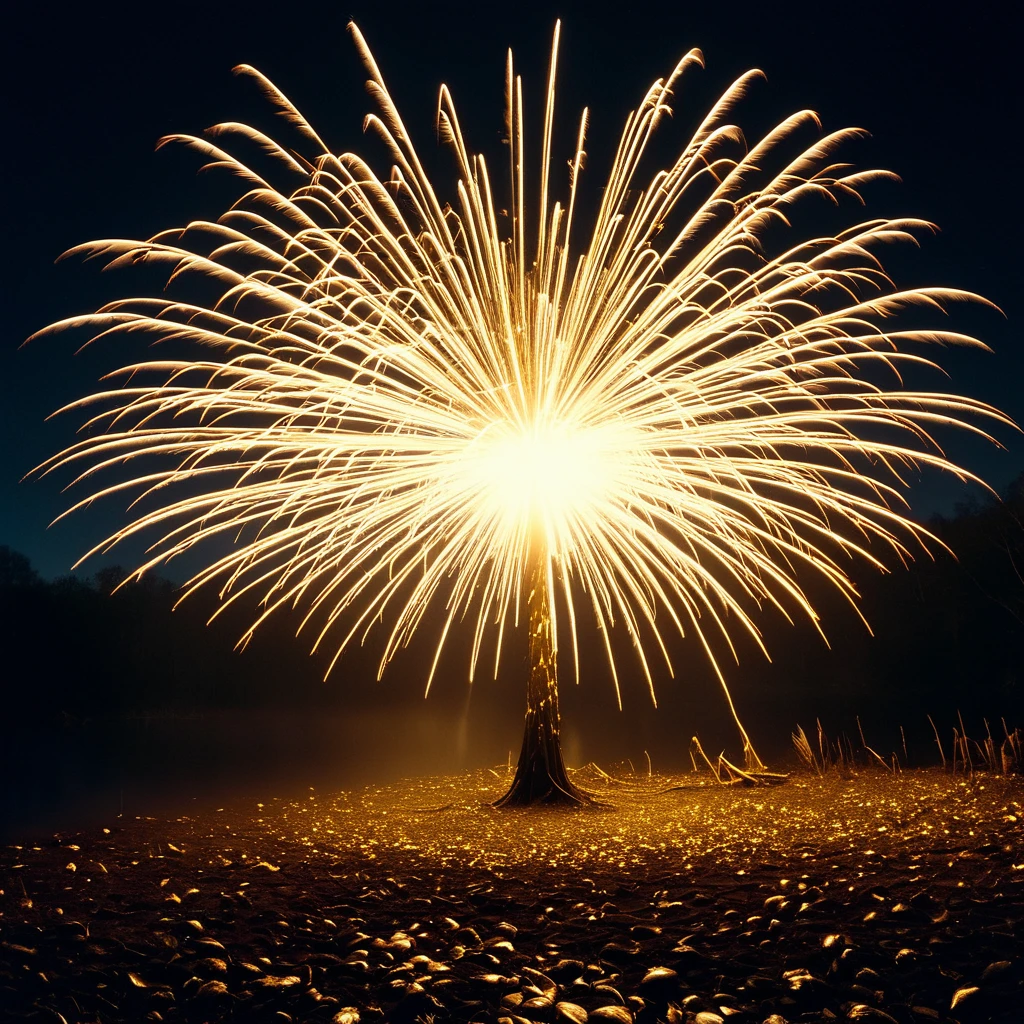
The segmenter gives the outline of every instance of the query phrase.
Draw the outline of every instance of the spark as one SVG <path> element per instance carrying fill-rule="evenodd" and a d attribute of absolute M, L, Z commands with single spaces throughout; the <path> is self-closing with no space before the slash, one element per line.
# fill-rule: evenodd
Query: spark
<path fill-rule="evenodd" d="M 386 633 L 379 671 L 440 608 L 430 686 L 443 648 L 457 627 L 471 633 L 470 679 L 491 648 L 495 673 L 540 561 L 554 635 L 577 651 L 584 617 L 597 626 L 618 689 L 614 630 L 623 630 L 650 688 L 674 634 L 695 637 L 725 688 L 724 662 L 740 632 L 765 647 L 754 617 L 766 605 L 819 622 L 806 581 L 823 580 L 857 607 L 849 563 L 907 559 L 936 539 L 910 517 L 902 497 L 905 471 L 926 465 L 976 479 L 946 458 L 931 432 L 951 426 L 987 436 L 975 420 L 1010 421 L 972 398 L 907 388 L 900 374 L 933 365 L 916 347 L 928 343 L 985 346 L 952 330 L 893 328 L 898 313 L 984 299 L 947 287 L 899 290 L 884 272 L 878 250 L 932 231 L 932 225 L 911 218 L 855 220 L 836 233 L 804 238 L 794 225 L 805 206 L 859 211 L 864 187 L 893 175 L 839 163 L 835 152 L 863 133 L 851 128 L 823 136 L 815 113 L 798 111 L 750 148 L 729 117 L 761 72 L 747 72 L 726 91 L 673 161 L 649 176 L 650 145 L 684 79 L 703 63 L 699 50 L 689 51 L 628 116 L 589 231 L 579 227 L 588 110 L 578 124 L 566 182 L 559 182 L 554 109 L 559 28 L 551 51 L 536 196 L 529 196 L 523 86 L 509 53 L 506 69 L 507 187 L 502 199 L 485 156 L 468 149 L 448 87 L 440 87 L 436 124 L 455 161 L 457 184 L 448 203 L 437 193 L 363 36 L 352 26 L 376 108 L 364 123 L 387 147 L 391 166 L 381 177 L 355 152 L 333 153 L 288 99 L 254 68 L 242 66 L 287 122 L 287 144 L 237 122 L 218 125 L 204 138 L 173 136 L 244 182 L 244 195 L 215 222 L 198 221 L 143 241 L 104 239 L 71 250 L 116 266 L 152 263 L 176 279 L 203 278 L 220 296 L 205 306 L 173 297 L 127 298 L 49 328 L 86 327 L 97 339 L 128 335 L 193 343 L 197 355 L 153 357 L 115 372 L 110 386 L 69 407 L 89 410 L 83 438 L 43 467 L 80 467 L 79 480 L 102 478 L 70 511 L 110 495 L 133 494 L 134 519 L 90 553 L 141 534 L 157 537 L 136 575 L 211 542 L 218 552 L 185 589 L 215 588 L 223 609 L 243 599 L 259 602 L 251 632 L 283 606 L 301 606 L 314 648 L 331 647 L 334 659 L 377 627 Z"/>

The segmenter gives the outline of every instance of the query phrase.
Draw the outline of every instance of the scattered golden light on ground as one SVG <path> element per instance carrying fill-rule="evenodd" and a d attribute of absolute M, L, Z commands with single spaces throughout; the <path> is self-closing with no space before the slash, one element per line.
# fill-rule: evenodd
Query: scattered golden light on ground
<path fill-rule="evenodd" d="M 14 1020 L 56 1014 L 78 1020 L 402 1022 L 449 1019 L 497 1024 L 500 1018 L 573 1024 L 804 1022 L 829 1020 L 1015 1022 L 1024 985 L 1023 791 L 1021 778 L 981 775 L 966 779 L 932 771 L 860 771 L 853 777 L 795 775 L 783 786 L 744 788 L 694 783 L 694 777 L 630 776 L 603 789 L 599 772 L 574 781 L 609 798 L 612 807 L 570 811 L 539 808 L 508 814 L 489 806 L 509 781 L 490 772 L 219 808 L 172 820 L 138 819 L 0 849 L 0 997 Z"/>
<path fill-rule="evenodd" d="M 437 871 L 471 868 L 511 877 L 538 869 L 570 874 L 593 872 L 627 878 L 664 870 L 691 872 L 695 878 L 712 863 L 719 869 L 758 867 L 760 858 L 799 859 L 804 851 L 858 854 L 867 859 L 900 852 L 912 857 L 915 851 L 975 843 L 994 832 L 1023 834 L 1020 799 L 1024 796 L 1019 779 L 988 776 L 983 780 L 955 780 L 940 772 L 914 771 L 890 775 L 868 771 L 851 783 L 834 774 L 822 778 L 797 776 L 783 785 L 751 788 L 719 785 L 706 775 L 621 775 L 624 781 L 609 783 L 603 773 L 584 769 L 571 773 L 575 783 L 596 795 L 605 805 L 576 811 L 540 807 L 511 816 L 490 805 L 509 785 L 505 771 L 419 780 L 280 805 L 266 822 L 270 835 L 315 849 L 319 856 L 358 850 L 368 859 Z"/>

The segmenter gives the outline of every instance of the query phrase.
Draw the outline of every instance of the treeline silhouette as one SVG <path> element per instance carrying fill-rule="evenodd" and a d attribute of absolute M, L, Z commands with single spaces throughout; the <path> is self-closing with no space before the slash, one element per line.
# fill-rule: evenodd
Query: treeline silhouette
<path fill-rule="evenodd" d="M 122 584 L 128 574 L 122 568 L 108 567 L 87 578 L 70 575 L 47 582 L 40 578 L 24 555 L 0 546 L 0 612 L 7 637 L 3 652 L 4 702 L 8 716 L 34 724 L 72 724 L 106 716 L 186 716 L 213 710 L 317 705 L 330 700 L 333 692 L 322 684 L 323 659 L 309 659 L 307 643 L 294 640 L 294 623 L 286 615 L 267 623 L 247 651 L 234 649 L 245 627 L 244 615 L 230 614 L 208 625 L 207 620 L 216 606 L 202 598 L 184 601 L 175 609 L 180 587 L 165 579 L 151 575 Z"/>
<path fill-rule="evenodd" d="M 348 654 L 327 685 L 322 680 L 329 655 L 309 657 L 310 638 L 295 638 L 297 619 L 285 612 L 265 623 L 245 650 L 234 650 L 252 609 L 233 611 L 207 626 L 215 596 L 189 598 L 173 611 L 179 588 L 155 576 L 121 585 L 125 571 L 109 567 L 88 578 L 69 576 L 43 581 L 24 555 L 0 546 L 0 615 L 6 637 L 3 647 L 5 733 L 21 723 L 58 725 L 111 716 L 193 715 L 215 710 L 344 708 L 373 699 L 373 652 Z M 831 649 L 807 626 L 764 621 L 773 663 L 745 651 L 738 667 L 727 666 L 730 683 L 746 708 L 774 706 L 786 723 L 840 706 L 864 714 L 875 704 L 909 713 L 947 715 L 956 707 L 1019 718 L 1024 704 L 1024 477 L 1021 473 L 1000 500 L 965 504 L 951 517 L 933 519 L 929 526 L 956 554 L 956 559 L 941 551 L 886 574 L 860 567 L 861 609 L 875 631 L 872 637 L 849 610 L 836 605 L 823 611 Z M 422 694 L 422 678 L 411 678 L 407 689 Z"/>
<path fill-rule="evenodd" d="M 775 680 L 777 701 L 789 705 L 789 722 L 798 714 L 805 726 L 813 726 L 813 715 L 829 716 L 847 729 L 855 716 L 928 729 L 924 719 L 930 713 L 942 729 L 954 725 L 958 711 L 974 719 L 970 729 L 981 728 L 980 716 L 990 716 L 993 731 L 1001 732 L 1000 716 L 1013 727 L 1021 722 L 1024 705 L 1024 472 L 1009 485 L 1001 499 L 960 503 L 951 517 L 934 517 L 927 526 L 950 550 L 931 545 L 933 558 L 921 553 L 905 568 L 886 559 L 892 571 L 884 573 L 859 565 L 854 573 L 861 599 L 858 604 L 871 632 L 832 594 L 819 605 L 829 645 L 817 640 L 811 627 L 798 623 L 792 643 L 775 633 L 769 636 L 773 665 L 760 677 Z"/>

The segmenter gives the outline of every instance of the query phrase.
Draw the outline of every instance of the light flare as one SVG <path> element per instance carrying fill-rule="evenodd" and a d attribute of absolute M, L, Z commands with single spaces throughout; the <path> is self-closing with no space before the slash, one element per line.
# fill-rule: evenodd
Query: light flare
<path fill-rule="evenodd" d="M 99 338 L 189 341 L 203 351 L 195 358 L 157 357 L 123 368 L 108 388 L 72 406 L 90 411 L 83 437 L 44 468 L 76 467 L 93 488 L 74 508 L 114 494 L 134 494 L 134 520 L 93 551 L 145 532 L 152 546 L 137 575 L 210 542 L 222 546 L 184 591 L 213 587 L 226 607 L 243 599 L 261 604 L 251 632 L 283 606 L 304 607 L 303 627 L 338 655 L 376 627 L 386 631 L 380 670 L 423 624 L 428 608 L 442 610 L 429 681 L 454 628 L 471 632 L 470 676 L 491 646 L 495 673 L 508 635 L 539 586 L 552 619 L 543 646 L 552 684 L 557 636 L 576 649 L 584 618 L 597 628 L 618 686 L 615 628 L 623 633 L 654 695 L 653 657 L 669 666 L 672 636 L 694 637 L 728 694 L 721 662 L 742 632 L 764 647 L 755 617 L 765 606 L 818 623 L 807 581 L 823 581 L 857 606 L 849 563 L 907 559 L 936 539 L 907 513 L 902 496 L 907 471 L 924 465 L 977 479 L 945 458 L 931 431 L 950 426 L 988 436 L 975 421 L 1010 422 L 996 410 L 972 398 L 905 388 L 901 373 L 933 365 L 918 349 L 925 344 L 984 345 L 951 329 L 906 327 L 896 314 L 985 299 L 948 287 L 898 290 L 883 271 L 879 250 L 934 230 L 912 218 L 862 218 L 837 233 L 800 238 L 793 212 L 813 204 L 859 218 L 863 189 L 892 174 L 839 163 L 835 152 L 864 133 L 852 128 L 820 137 L 817 115 L 798 111 L 750 149 L 730 116 L 761 72 L 748 72 L 731 86 L 670 163 L 647 178 L 648 146 L 686 76 L 703 61 L 694 49 L 649 90 L 627 120 L 591 226 L 578 242 L 587 111 L 581 117 L 560 200 L 554 108 L 557 30 L 546 97 L 538 204 L 529 203 L 522 85 L 509 54 L 506 70 L 507 192 L 495 190 L 487 160 L 466 145 L 448 88 L 439 90 L 437 125 L 454 158 L 458 182 L 448 202 L 439 197 L 361 33 L 351 25 L 377 108 L 365 124 L 387 147 L 392 167 L 379 176 L 360 155 L 332 152 L 286 97 L 254 69 L 244 66 L 288 125 L 285 145 L 237 122 L 218 125 L 206 139 L 174 136 L 241 180 L 243 195 L 217 222 L 199 221 L 144 241 L 106 239 L 71 250 L 113 265 L 150 264 L 165 268 L 173 288 L 197 276 L 220 293 L 208 306 L 165 295 L 121 300 L 49 328 L 85 327 Z M 251 166 L 231 149 L 258 153 Z"/>
<path fill-rule="evenodd" d="M 465 469 L 479 482 L 480 500 L 491 508 L 498 532 L 510 536 L 538 533 L 535 540 L 542 543 L 554 558 L 564 558 L 575 549 L 574 537 L 590 531 L 590 523 L 604 515 L 617 490 L 623 486 L 623 451 L 632 439 L 627 432 L 602 428 L 581 429 L 570 422 L 556 423 L 534 423 L 513 431 L 508 424 L 494 423 L 483 431 L 469 452 Z"/>

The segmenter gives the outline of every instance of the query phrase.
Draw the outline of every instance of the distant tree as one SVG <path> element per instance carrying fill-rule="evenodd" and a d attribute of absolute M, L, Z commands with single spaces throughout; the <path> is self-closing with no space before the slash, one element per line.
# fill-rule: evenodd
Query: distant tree
<path fill-rule="evenodd" d="M 117 588 L 124 582 L 129 573 L 120 565 L 103 567 L 93 575 L 92 580 L 93 585 L 100 594 L 106 596 L 112 595 Z"/>
<path fill-rule="evenodd" d="M 0 590 L 11 590 L 37 588 L 42 586 L 43 582 L 27 557 L 5 545 L 0 545 Z"/>

